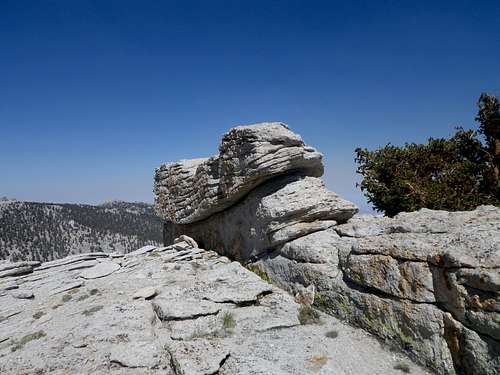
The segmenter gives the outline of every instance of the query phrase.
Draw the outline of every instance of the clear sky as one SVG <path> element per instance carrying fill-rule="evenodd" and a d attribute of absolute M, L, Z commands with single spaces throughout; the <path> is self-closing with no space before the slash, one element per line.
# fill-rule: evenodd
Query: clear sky
<path fill-rule="evenodd" d="M 353 150 L 357 147 L 375 148 L 389 143 L 422 142 L 429 137 L 451 136 L 454 126 L 474 127 L 475 102 L 482 91 L 500 94 L 500 1 L 249 1 L 66 1 L 0 0 L 0 194 L 23 200 L 96 203 L 111 199 L 151 201 L 154 168 L 163 162 L 215 154 L 222 134 L 232 126 L 265 121 L 282 121 L 325 154 L 327 186 L 366 210 L 368 206 L 357 188 Z"/>

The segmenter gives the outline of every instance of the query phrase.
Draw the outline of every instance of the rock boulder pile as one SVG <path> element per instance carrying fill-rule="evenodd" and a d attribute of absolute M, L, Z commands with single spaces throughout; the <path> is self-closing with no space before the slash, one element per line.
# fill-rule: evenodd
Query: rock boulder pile
<path fill-rule="evenodd" d="M 199 244 L 247 265 L 265 278 L 299 296 L 307 294 L 306 300 L 314 299 L 314 305 L 326 312 L 339 316 L 399 347 L 439 374 L 500 374 L 500 208 L 487 206 L 468 212 L 448 212 L 425 210 L 400 214 L 393 218 L 355 215 L 358 211 L 353 204 L 328 191 L 320 179 L 323 169 L 320 154 L 280 122 L 235 127 L 223 137 L 218 155 L 210 158 L 163 164 L 155 173 L 156 210 L 165 221 L 164 242 L 169 243 L 182 234 L 193 237 Z"/>

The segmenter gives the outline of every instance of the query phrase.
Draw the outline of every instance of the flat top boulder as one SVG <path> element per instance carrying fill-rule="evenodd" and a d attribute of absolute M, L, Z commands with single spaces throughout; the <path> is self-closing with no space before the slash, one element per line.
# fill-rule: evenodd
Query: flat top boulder
<path fill-rule="evenodd" d="M 272 177 L 288 173 L 301 173 L 308 176 L 319 177 L 323 174 L 322 155 L 313 148 L 305 145 L 300 136 L 294 133 L 283 123 L 264 123 L 253 125 L 235 127 L 223 136 L 218 155 L 207 159 L 199 159 L 163 164 L 155 171 L 155 207 L 157 212 L 163 219 L 180 224 L 192 223 L 203 219 L 232 205 L 253 189 Z"/>

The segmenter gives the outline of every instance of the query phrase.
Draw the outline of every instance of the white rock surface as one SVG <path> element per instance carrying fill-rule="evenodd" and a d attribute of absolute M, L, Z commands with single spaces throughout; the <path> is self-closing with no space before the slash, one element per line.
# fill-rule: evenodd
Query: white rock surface
<path fill-rule="evenodd" d="M 90 268 L 82 272 L 79 276 L 85 279 L 94 279 L 110 275 L 112 273 L 120 269 L 120 265 L 114 262 L 109 260 L 105 260 Z"/>
<path fill-rule="evenodd" d="M 147 287 L 140 289 L 134 293 L 133 298 L 134 299 L 142 298 L 146 299 L 151 298 L 157 295 L 158 292 L 156 288 L 154 287 L 148 286 L 150 287 Z"/>
<path fill-rule="evenodd" d="M 12 297 L 19 299 L 32 299 L 34 298 L 34 294 L 32 291 L 28 290 L 16 290 L 11 293 Z"/>
<path fill-rule="evenodd" d="M 145 254 L 154 250 L 158 247 L 157 246 L 151 245 L 147 245 L 138 249 L 127 254 L 125 255 L 128 257 Z"/>
<path fill-rule="evenodd" d="M 0 280 L 0 289 L 15 282 L 24 290 L 36 290 L 36 300 L 17 300 L 8 295 L 0 296 L 0 373 L 7 375 L 30 374 L 216 374 L 312 374 L 401 375 L 394 366 L 401 362 L 408 364 L 413 375 L 429 374 L 401 354 L 394 353 L 380 345 L 376 339 L 327 315 L 322 316 L 323 325 L 300 325 L 298 318 L 299 306 L 290 295 L 260 279 L 240 265 L 210 251 L 190 249 L 201 258 L 194 260 L 175 260 L 165 251 L 155 256 L 147 254 L 134 256 L 135 265 L 77 285 L 80 271 L 61 266 L 34 272 L 27 276 L 10 277 Z M 137 291 L 154 285 L 160 295 L 151 300 L 129 298 Z M 339 334 L 335 340 L 324 335 L 333 329 Z M 206 300 L 207 295 L 221 302 Z M 136 278 L 141 273 L 145 278 Z"/>

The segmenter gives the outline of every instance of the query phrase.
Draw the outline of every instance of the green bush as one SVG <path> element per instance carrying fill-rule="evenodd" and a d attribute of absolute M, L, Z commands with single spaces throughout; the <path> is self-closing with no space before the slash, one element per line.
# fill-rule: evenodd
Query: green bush
<path fill-rule="evenodd" d="M 363 178 L 359 186 L 375 209 L 391 216 L 403 211 L 414 211 L 424 207 L 432 209 L 457 210 L 469 210 L 483 204 L 500 205 L 500 188 L 499 181 L 500 159 L 500 112 L 498 99 L 490 95 L 482 94 L 478 102 L 479 110 L 476 120 L 481 124 L 478 131 L 458 129 L 451 139 L 438 139 L 430 138 L 426 144 L 407 143 L 402 148 L 389 144 L 375 151 L 359 148 L 355 150 L 358 167 L 357 171 Z"/>

